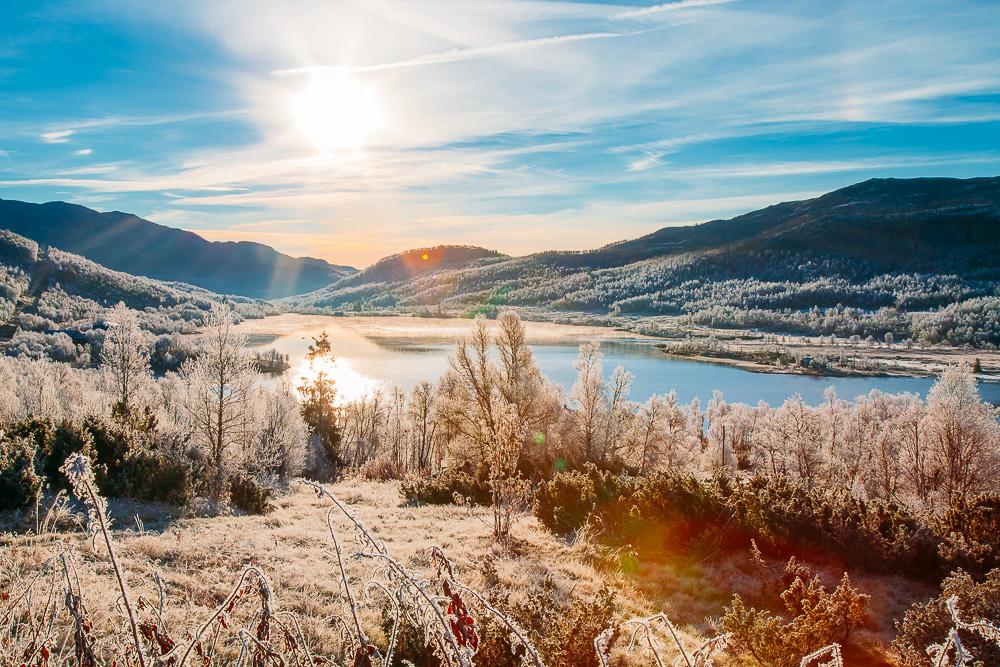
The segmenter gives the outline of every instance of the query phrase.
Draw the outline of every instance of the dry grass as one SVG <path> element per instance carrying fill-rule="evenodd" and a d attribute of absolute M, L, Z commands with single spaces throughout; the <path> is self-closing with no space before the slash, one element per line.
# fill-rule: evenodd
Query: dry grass
<path fill-rule="evenodd" d="M 562 598 L 594 599 L 605 584 L 618 592 L 620 620 L 647 618 L 667 639 L 660 645 L 669 645 L 668 627 L 654 616 L 662 610 L 675 624 L 681 640 L 692 651 L 715 632 L 711 618 L 718 617 L 734 592 L 752 596 L 760 590 L 761 572 L 744 554 L 717 556 L 708 561 L 682 556 L 643 562 L 625 549 L 610 555 L 585 537 L 569 545 L 547 532 L 531 517 L 522 517 L 514 524 L 512 552 L 501 551 L 494 543 L 489 509 L 457 506 L 401 506 L 397 483 L 353 480 L 328 487 L 379 538 L 397 562 L 431 580 L 436 575 L 429 548 L 439 546 L 458 569 L 458 578 L 471 589 L 485 590 L 483 559 L 490 554 L 502 587 L 511 592 L 511 602 L 531 603 L 529 596 L 549 577 Z M 161 574 L 168 600 L 163 619 L 166 628 L 187 630 L 209 617 L 232 591 L 234 583 L 249 565 L 264 571 L 274 592 L 274 612 L 292 612 L 300 619 L 306 643 L 315 655 L 342 656 L 345 636 L 335 618 L 348 618 L 337 562 L 326 521 L 332 504 L 302 484 L 277 499 L 275 511 L 268 515 L 186 519 L 165 506 L 112 502 L 115 546 L 134 600 L 156 601 L 159 593 L 154 576 Z M 64 548 L 72 552 L 95 636 L 121 634 L 123 623 L 118 590 L 105 548 L 80 529 L 67 528 L 63 532 L 0 537 L 0 592 L 13 589 L 13 582 L 41 571 Z M 864 649 L 846 652 L 846 664 L 887 664 L 892 619 L 900 617 L 911 602 L 934 593 L 900 578 L 853 575 L 859 588 L 872 596 L 871 624 L 855 636 Z M 370 559 L 345 558 L 346 577 L 359 598 L 359 615 L 364 634 L 379 646 L 386 646 L 380 599 L 365 600 L 363 593 L 374 566 Z M 627 634 L 641 626 L 622 626 L 610 664 L 655 664 L 650 654 L 637 650 L 626 656 Z M 347 557 L 358 550 L 350 522 L 341 512 L 329 515 Z M 742 664 L 735 657 L 715 657 L 720 665 Z M 835 582 L 841 572 L 818 569 L 825 578 Z M 784 565 L 774 561 L 768 565 L 777 573 Z M 663 649 L 670 663 L 677 651 Z"/>
<path fill-rule="evenodd" d="M 160 572 L 168 599 L 163 620 L 168 628 L 190 628 L 194 621 L 201 622 L 229 595 L 242 570 L 253 564 L 266 574 L 274 591 L 274 611 L 291 611 L 299 617 L 307 644 L 315 654 L 335 656 L 343 649 L 343 636 L 333 617 L 346 617 L 336 560 L 326 522 L 331 503 L 301 485 L 277 499 L 277 509 L 269 515 L 204 518 L 181 518 L 162 507 L 112 502 L 115 545 L 133 598 L 154 601 L 159 597 L 153 574 Z M 648 616 L 657 610 L 621 576 L 600 571 L 586 560 L 579 547 L 568 546 L 548 533 L 529 516 L 518 520 L 513 531 L 513 553 L 502 553 L 494 546 L 490 511 L 454 506 L 401 507 L 397 483 L 349 481 L 329 487 L 384 544 L 397 561 L 431 579 L 435 573 L 428 548 L 438 545 L 456 565 L 462 583 L 480 591 L 485 587 L 480 566 L 485 555 L 493 553 L 499 579 L 515 598 L 551 576 L 562 595 L 588 599 L 594 597 L 606 582 L 618 590 L 621 609 L 625 616 Z M 118 590 L 105 548 L 82 531 L 0 537 L 0 588 L 7 589 L 13 580 L 41 571 L 46 562 L 65 547 L 72 551 L 96 637 L 122 631 L 122 615 L 115 612 Z M 364 632 L 378 645 L 385 645 L 379 601 L 367 604 L 362 599 L 359 609 Z M 362 591 L 374 565 L 369 560 L 346 558 L 346 572 L 355 590 Z M 342 513 L 331 516 L 347 555 L 355 549 L 352 527 Z"/>

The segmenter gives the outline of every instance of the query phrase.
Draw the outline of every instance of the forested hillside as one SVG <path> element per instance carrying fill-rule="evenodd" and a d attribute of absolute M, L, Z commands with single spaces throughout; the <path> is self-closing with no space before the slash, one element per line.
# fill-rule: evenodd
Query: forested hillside
<path fill-rule="evenodd" d="M 143 329 L 163 337 L 158 347 L 166 354 L 172 334 L 191 332 L 201 325 L 212 305 L 224 300 L 232 303 L 239 317 L 260 317 L 276 311 L 267 302 L 236 296 L 225 297 L 184 283 L 168 283 L 112 270 L 79 256 L 50 247 L 41 250 L 35 241 L 0 229 L 0 341 L 6 354 L 14 356 L 46 357 L 88 366 L 91 361 L 91 348 L 103 340 L 106 315 L 109 308 L 121 302 L 138 312 Z"/>
<path fill-rule="evenodd" d="M 897 340 L 989 346 L 1000 344 L 1000 178 L 967 179 L 873 179 L 806 201 L 782 203 L 734 218 L 687 227 L 665 228 L 647 236 L 586 252 L 548 252 L 518 258 L 494 257 L 395 275 L 364 272 L 312 293 L 283 302 L 294 309 L 361 309 L 437 310 L 459 314 L 489 310 L 506 305 L 541 308 L 555 312 L 610 313 L 643 317 L 680 317 L 685 324 L 839 336 L 893 334 Z"/>
<path fill-rule="evenodd" d="M 193 233 L 156 224 L 131 214 L 116 212 L 101 213 L 82 206 L 61 202 L 36 204 L 0 199 L 0 229 L 7 229 L 45 245 L 52 245 L 88 258 L 112 269 L 163 280 L 187 282 L 213 291 L 262 298 L 282 297 L 318 289 L 354 272 L 352 267 L 332 265 L 321 259 L 289 257 L 263 244 L 248 242 L 211 242 Z"/>

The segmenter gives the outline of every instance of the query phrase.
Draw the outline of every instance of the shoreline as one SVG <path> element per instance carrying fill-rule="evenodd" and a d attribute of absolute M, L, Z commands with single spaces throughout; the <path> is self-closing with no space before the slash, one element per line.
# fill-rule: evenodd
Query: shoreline
<path fill-rule="evenodd" d="M 978 358 L 983 369 L 975 374 L 978 381 L 984 383 L 1000 383 L 1000 353 L 986 350 L 970 351 L 950 349 L 935 350 L 931 349 L 912 350 L 878 349 L 854 350 L 852 354 L 861 356 L 868 368 L 860 368 L 847 365 L 831 364 L 820 369 L 789 362 L 781 363 L 754 357 L 761 352 L 689 352 L 674 350 L 669 342 L 662 342 L 655 345 L 665 357 L 720 365 L 757 373 L 830 377 L 912 378 L 916 379 L 937 377 L 946 367 L 960 363 L 972 363 Z M 808 344 L 783 344 L 784 356 L 792 355 L 802 358 L 835 358 L 840 352 L 839 348 Z M 773 356 L 778 356 L 777 352 L 768 352 Z"/>
<path fill-rule="evenodd" d="M 238 327 L 256 341 L 273 340 L 286 335 L 335 327 L 349 329 L 366 337 L 376 339 L 428 339 L 438 342 L 452 342 L 471 331 L 475 320 L 469 318 L 447 317 L 433 318 L 410 315 L 332 315 L 284 313 L 255 319 L 245 319 Z M 577 342 L 600 341 L 628 341 L 653 343 L 663 339 L 609 326 L 560 323 L 524 319 L 528 343 L 541 343 L 557 341 Z M 494 329 L 496 320 L 488 320 L 488 325 Z"/>
<path fill-rule="evenodd" d="M 663 357 L 731 367 L 753 373 L 838 378 L 930 378 L 939 374 L 947 365 L 979 361 L 983 369 L 975 375 L 983 383 L 1000 383 L 1000 351 L 950 348 L 919 348 L 905 349 L 901 346 L 850 347 L 845 340 L 835 344 L 821 343 L 817 337 L 786 336 L 787 342 L 765 341 L 765 334 L 743 335 L 738 331 L 704 328 L 693 328 L 689 339 L 645 334 L 617 324 L 579 324 L 530 319 L 532 312 L 523 313 L 529 343 L 635 342 L 656 348 Z M 438 342 L 453 342 L 471 330 L 474 320 L 460 317 L 427 317 L 403 314 L 350 315 L 283 313 L 256 319 L 246 319 L 238 326 L 249 335 L 255 349 L 264 348 L 279 338 L 293 333 L 316 332 L 335 327 L 347 329 L 373 340 L 429 339 Z M 777 357 L 777 348 L 787 355 L 812 358 L 837 359 L 843 354 L 868 368 L 828 363 L 823 369 L 759 358 L 768 355 Z M 738 349 L 714 351 L 697 350 L 689 352 L 673 349 L 685 343 L 696 343 L 714 339 L 725 345 L 736 345 Z M 496 320 L 488 320 L 492 327 Z"/>
<path fill-rule="evenodd" d="M 666 358 L 698 362 L 736 368 L 749 372 L 773 375 L 797 375 L 821 378 L 848 378 L 852 377 L 891 378 L 923 378 L 934 377 L 934 373 L 928 372 L 921 373 L 913 371 L 909 372 L 901 371 L 894 372 L 889 370 L 869 371 L 858 369 L 848 369 L 819 372 L 804 368 L 792 366 L 778 366 L 748 359 L 743 359 L 728 357 L 670 352 L 657 345 Z M 1000 382 L 1000 376 L 994 380 L 985 380 Z"/>

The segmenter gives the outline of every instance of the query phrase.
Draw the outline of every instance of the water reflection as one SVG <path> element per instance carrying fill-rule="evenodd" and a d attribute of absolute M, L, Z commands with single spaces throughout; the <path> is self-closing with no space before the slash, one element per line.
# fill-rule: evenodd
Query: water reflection
<path fill-rule="evenodd" d="M 302 387 L 315 383 L 320 377 L 333 381 L 335 389 L 335 395 L 334 404 L 341 405 L 357 400 L 383 386 L 384 382 L 367 376 L 354 369 L 348 359 L 340 357 L 331 360 L 323 358 L 311 360 L 303 358 L 290 371 L 293 378 L 293 386 L 301 392 Z"/>
<path fill-rule="evenodd" d="M 832 385 L 842 398 L 850 399 L 875 389 L 891 393 L 912 392 L 924 396 L 933 383 L 932 378 L 883 378 L 861 377 L 837 378 L 796 375 L 754 373 L 722 365 L 666 358 L 646 340 L 617 340 L 602 342 L 605 374 L 609 374 L 619 363 L 636 376 L 631 395 L 633 400 L 644 401 L 652 394 L 663 394 L 675 388 L 679 399 L 686 402 L 698 396 L 705 403 L 716 389 L 723 390 L 726 400 L 754 404 L 760 399 L 776 406 L 797 392 L 808 403 L 815 405 L 822 403 L 825 389 Z M 311 338 L 324 330 L 328 333 L 336 360 L 326 371 L 335 377 L 342 400 L 352 400 L 377 387 L 392 383 L 407 391 L 420 381 L 433 381 L 446 371 L 454 342 L 441 336 L 365 336 L 357 329 L 333 317 L 267 340 L 262 333 L 254 341 L 256 349 L 276 348 L 279 352 L 289 355 L 295 377 L 307 378 L 318 372 L 304 361 Z M 569 392 L 575 379 L 573 364 L 577 354 L 577 342 L 555 340 L 531 345 L 542 373 Z M 992 403 L 1000 402 L 1000 383 L 983 383 L 979 386 L 984 398 Z"/>

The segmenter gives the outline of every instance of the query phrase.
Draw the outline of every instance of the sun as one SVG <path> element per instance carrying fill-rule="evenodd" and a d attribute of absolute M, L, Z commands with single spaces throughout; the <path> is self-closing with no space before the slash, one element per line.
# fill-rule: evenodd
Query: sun
<path fill-rule="evenodd" d="M 312 77 L 306 86 L 291 95 L 290 106 L 292 125 L 303 141 L 322 152 L 347 151 L 357 151 L 364 147 L 382 125 L 384 118 L 374 89 L 345 74 Z"/>

